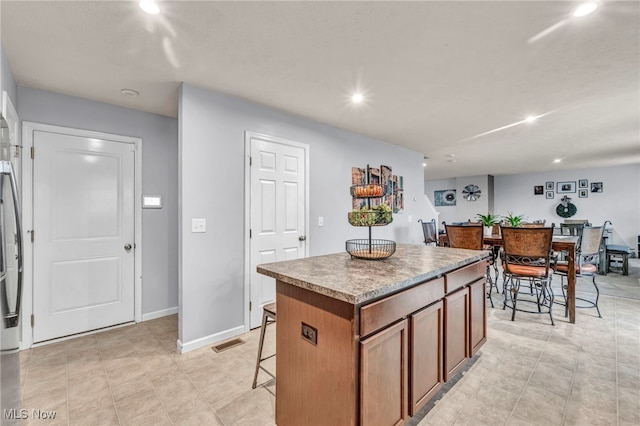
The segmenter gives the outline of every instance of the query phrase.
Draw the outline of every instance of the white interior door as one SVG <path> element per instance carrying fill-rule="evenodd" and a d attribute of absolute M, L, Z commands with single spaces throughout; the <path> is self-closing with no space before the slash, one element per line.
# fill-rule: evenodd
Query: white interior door
<path fill-rule="evenodd" d="M 250 297 L 251 303 L 250 328 L 258 327 L 261 323 L 262 306 L 275 300 L 275 280 L 257 273 L 256 268 L 259 264 L 300 258 L 306 255 L 306 163 L 306 154 L 309 150 L 303 145 L 284 142 L 264 136 L 251 136 L 250 144 L 251 148 L 251 218 L 250 261 L 251 279 Z"/>
<path fill-rule="evenodd" d="M 35 153 L 33 164 L 33 228 L 34 232 L 33 255 L 34 260 L 33 283 L 34 342 L 41 341 L 133 321 L 134 313 L 134 181 L 135 144 L 35 130 L 33 138 Z"/>

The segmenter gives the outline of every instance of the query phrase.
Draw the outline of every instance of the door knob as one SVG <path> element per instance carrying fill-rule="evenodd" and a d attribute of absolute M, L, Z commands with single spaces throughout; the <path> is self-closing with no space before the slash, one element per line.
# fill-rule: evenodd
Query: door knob
<path fill-rule="evenodd" d="M 127 251 L 130 251 L 132 247 L 132 245 L 128 243 L 124 245 L 124 249 Z"/>
<path fill-rule="evenodd" d="M 306 236 L 304 235 L 302 235 L 298 237 L 299 241 L 304 241 L 306 240 Z"/>

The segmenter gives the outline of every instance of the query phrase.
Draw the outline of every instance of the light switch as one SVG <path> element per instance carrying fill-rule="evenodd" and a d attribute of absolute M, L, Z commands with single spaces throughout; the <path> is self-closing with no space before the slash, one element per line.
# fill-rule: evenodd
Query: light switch
<path fill-rule="evenodd" d="M 202 218 L 193 218 L 192 221 L 192 233 L 205 233 L 206 231 L 206 219 Z"/>
<path fill-rule="evenodd" d="M 323 217 L 321 216 L 319 217 L 318 218 L 318 226 L 321 227 L 323 226 Z"/>
<path fill-rule="evenodd" d="M 143 196 L 143 200 L 142 207 L 145 208 L 154 208 L 158 209 L 162 208 L 162 197 L 160 196 L 155 196 L 151 195 L 149 196 Z"/>
<path fill-rule="evenodd" d="M 412 222 L 413 221 L 412 216 L 413 215 L 408 215 L 408 222 Z"/>

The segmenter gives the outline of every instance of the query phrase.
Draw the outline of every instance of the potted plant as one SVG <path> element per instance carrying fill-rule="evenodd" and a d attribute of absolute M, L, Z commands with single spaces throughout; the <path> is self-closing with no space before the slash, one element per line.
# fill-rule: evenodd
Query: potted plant
<path fill-rule="evenodd" d="M 499 219 L 498 215 L 493 215 L 489 212 L 488 211 L 487 215 L 479 214 L 477 214 L 477 218 L 479 218 L 484 227 L 484 235 L 490 237 L 492 234 L 493 225 L 497 223 Z"/>
<path fill-rule="evenodd" d="M 508 222 L 509 226 L 514 227 L 520 227 L 523 223 L 524 219 L 524 215 L 519 215 L 515 216 L 512 212 L 508 212 L 508 215 L 503 218 Z"/>

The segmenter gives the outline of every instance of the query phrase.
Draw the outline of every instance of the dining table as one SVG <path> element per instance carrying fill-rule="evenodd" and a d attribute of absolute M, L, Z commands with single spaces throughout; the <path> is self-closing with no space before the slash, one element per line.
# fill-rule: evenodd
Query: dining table
<path fill-rule="evenodd" d="M 559 235 L 553 235 L 552 248 L 555 251 L 562 251 L 567 253 L 568 270 L 567 279 L 567 309 L 570 323 L 575 323 L 576 315 L 576 272 L 575 268 L 576 254 L 576 247 L 578 243 L 579 237 L 575 236 Z M 503 245 L 503 241 L 501 235 L 497 234 L 483 237 L 483 245 L 498 248 Z M 440 246 L 446 246 L 448 242 L 447 234 L 440 234 L 438 238 Z"/>

